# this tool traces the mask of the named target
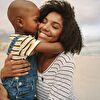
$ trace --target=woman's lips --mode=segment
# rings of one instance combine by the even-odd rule
[[[51,33],[49,32],[41,31],[38,33],[42,34],[47,35],[45,36],[51,37]]]
[[[48,36],[48,35],[42,32],[40,32],[38,36],[40,38],[47,38]]]
[[[47,36],[47,35],[41,32],[41,33],[38,34],[42,36],[44,37]]]

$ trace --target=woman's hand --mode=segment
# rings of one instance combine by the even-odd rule
[[[4,85],[0,84],[0,100],[9,100],[8,97],[8,95],[6,89],[2,86]]]
[[[27,67],[31,64],[27,61],[25,60],[12,60],[12,55],[9,55],[5,61],[5,63],[3,69],[1,71],[2,76],[1,74],[2,78],[11,77],[17,76],[15,77],[19,76],[23,76],[29,73],[26,71],[30,70],[30,67]]]

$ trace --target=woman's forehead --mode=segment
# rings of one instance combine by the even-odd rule
[[[57,23],[62,24],[63,20],[62,16],[58,13],[56,12],[52,12],[48,14],[45,18],[50,21]]]

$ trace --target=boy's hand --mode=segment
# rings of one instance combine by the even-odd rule
[[[5,61],[4,66],[4,68],[3,66],[1,73],[2,71],[1,75],[2,77],[0,78],[14,77],[14,76],[18,77],[19,76],[23,76],[28,74],[28,70],[30,70],[30,67],[27,67],[31,65],[30,64],[28,61],[24,60],[12,60],[12,55],[9,55]]]

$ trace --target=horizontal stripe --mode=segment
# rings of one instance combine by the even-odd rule
[[[34,49],[38,44],[40,41],[35,39],[35,38],[30,35],[28,36],[24,35],[20,35],[20,36],[16,42],[15,43],[13,47],[11,52],[13,56],[13,59],[16,59],[14,60],[19,59],[17,60],[22,59],[26,59],[27,56],[32,55],[30,54],[34,52],[35,54]],[[10,39],[12,40],[17,36],[19,36],[19,34],[11,34]]]
[[[73,60],[72,56],[73,57],[70,53],[66,54],[61,53],[53,62],[47,69],[47,70],[42,73],[39,73],[38,71],[38,75],[37,90],[37,94],[38,94],[37,96],[38,100],[69,100],[70,97],[70,100],[75,100],[77,99],[73,98],[74,97],[73,92],[73,83],[72,83],[75,64],[74,64]],[[43,76],[43,80],[42,82],[42,78]],[[44,94],[46,94],[46,98],[45,96]],[[72,95],[72,98],[71,96]]]

